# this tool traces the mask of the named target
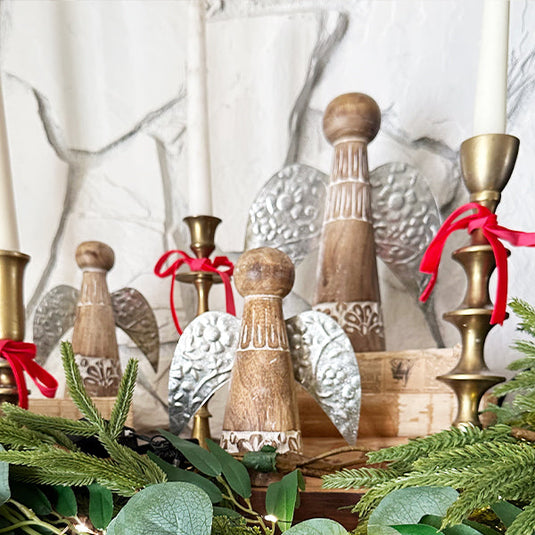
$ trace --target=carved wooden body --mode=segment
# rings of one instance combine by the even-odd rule
[[[330,103],[324,115],[324,133],[334,147],[334,160],[328,192],[319,256],[315,305],[315,309],[333,316],[350,338],[356,352],[385,350],[384,331],[381,310],[371,210],[371,200],[367,156],[367,145],[377,134],[380,124],[380,109],[372,98],[359,93],[340,95]]]
[[[238,262],[234,272],[236,288],[245,299],[238,349],[231,377],[229,398],[225,413],[221,443],[223,447],[232,452],[258,450],[267,444],[277,447],[280,452],[300,450],[301,444],[294,378],[290,356],[287,333],[282,311],[282,298],[290,292],[294,279],[294,268],[289,258],[277,249],[261,248],[245,252]]]
[[[90,395],[98,397],[116,396],[121,376],[121,372],[118,349],[115,331],[115,323],[111,300],[106,281],[106,274],[114,265],[114,253],[110,247],[100,242],[84,242],[77,247],[76,258],[78,265],[83,271],[83,276],[79,302],[77,306],[72,342],[77,362],[85,385]]]

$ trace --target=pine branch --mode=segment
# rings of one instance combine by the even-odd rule
[[[392,447],[369,453],[368,460],[372,464],[388,461],[394,461],[413,462],[422,457],[435,451],[461,447],[465,445],[488,440],[495,440],[509,436],[511,427],[503,425],[497,425],[487,429],[482,429],[471,426],[467,426],[459,428],[451,428],[427,437],[410,440],[407,444]]]
[[[76,474],[63,471],[59,474],[54,474],[47,470],[37,467],[31,467],[11,464],[10,467],[10,474],[18,481],[29,483],[49,485],[72,486],[86,486],[95,482],[95,478],[84,474]]]
[[[513,370],[530,369],[535,367],[535,343],[530,340],[518,340],[513,343],[511,347],[516,350],[523,354],[528,355],[524,358],[518,359],[510,363],[507,367],[509,370]]]
[[[508,393],[522,391],[525,393],[535,393],[535,369],[530,369],[521,372],[508,382],[501,384],[494,388],[493,393],[497,396],[501,396]]]
[[[534,532],[533,531],[535,524],[535,499],[529,505],[525,507],[523,511],[518,515],[508,529],[507,532],[508,535],[524,535],[528,533],[530,534]]]
[[[337,488],[346,489],[369,487],[383,483],[401,475],[399,472],[393,470],[368,468],[367,467],[356,469],[346,469],[330,474],[322,476],[322,488],[333,489]]]
[[[42,432],[55,431],[70,435],[84,437],[94,436],[97,431],[96,427],[88,421],[80,420],[76,421],[70,419],[36,414],[9,403],[4,403],[1,407],[5,415],[11,420],[22,426]]]
[[[61,350],[63,366],[65,372],[66,382],[70,395],[74,403],[83,415],[100,431],[105,430],[106,424],[92,400],[85,390],[80,373],[75,361],[75,356],[71,344],[66,342],[61,342]]]
[[[125,369],[118,392],[117,398],[114,404],[111,414],[108,426],[109,433],[114,439],[118,437],[122,430],[126,421],[131,404],[136,383],[138,364],[137,360],[131,359],[128,363]]]
[[[5,446],[29,448],[38,448],[45,444],[51,445],[55,442],[53,438],[43,433],[20,427],[19,425],[5,418],[0,418],[0,444]]]
[[[522,331],[527,333],[535,338],[535,308],[529,304],[525,301],[517,298],[514,298],[509,304],[510,307],[515,314],[521,320],[517,328]]]

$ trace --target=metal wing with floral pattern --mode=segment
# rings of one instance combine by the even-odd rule
[[[350,340],[336,321],[328,315],[315,311],[306,311],[286,321],[295,378],[315,399],[348,443],[354,444],[357,437],[361,399],[361,384],[358,364]]]
[[[361,394],[359,370],[351,344],[345,333],[333,319],[319,312],[307,311],[286,321],[295,377],[313,396],[340,432],[349,443],[354,443],[357,435]],[[240,321],[229,314],[213,311],[198,316],[187,326],[179,340],[171,366],[169,384],[169,405],[170,427],[174,433],[179,433],[199,408],[221,387],[229,380],[239,339]]]
[[[198,409],[221,387],[229,380],[239,336],[240,322],[236,317],[226,313],[215,311],[209,311],[195,318],[184,330],[178,342],[171,365],[169,373],[169,410],[170,428],[172,432],[178,434],[185,426]]]

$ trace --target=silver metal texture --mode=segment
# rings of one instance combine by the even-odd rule
[[[49,355],[59,342],[64,334],[74,325],[77,304],[79,299],[79,290],[67,285],[61,285],[54,288],[45,295],[39,304],[34,315],[33,326],[33,339],[37,349],[36,361],[41,365],[44,364]]]
[[[298,164],[294,164],[285,167],[268,180],[249,209],[249,217],[246,230],[245,250],[266,246],[279,249],[288,255],[294,264],[298,264],[309,252],[318,246],[322,227],[327,175],[309,166]]]
[[[177,434],[181,431],[196,412],[212,395],[230,379],[230,375],[239,339],[240,320],[229,314],[217,311],[210,311],[196,317],[184,330],[178,342],[169,371],[169,418],[171,431]]]
[[[426,181],[412,165],[400,162],[392,162],[374,169],[370,174],[370,182],[372,189],[372,212],[374,233],[377,255],[389,268],[394,275],[404,284],[410,295],[417,300],[428,281],[428,275],[421,273],[419,267],[423,254],[439,229],[441,222],[440,214],[435,198]],[[439,328],[432,299],[424,303],[419,303],[434,339],[439,347],[445,347]]]
[[[36,310],[33,326],[33,339],[37,349],[36,361],[43,365],[50,354],[68,330],[73,327],[76,314],[76,309],[80,294],[79,290],[67,285],[61,285],[54,288],[43,297]],[[116,325],[126,333],[146,356],[154,370],[157,370],[159,358],[159,334],[156,319],[150,306],[141,293],[132,288],[123,288],[111,294],[112,304]]]
[[[313,396],[346,440],[353,445],[357,435],[361,395],[360,378],[357,362],[350,342],[343,330],[331,317],[318,312],[306,311],[286,321],[295,377]],[[240,321],[233,316],[222,312],[212,311],[197,317],[187,326],[179,340],[171,365],[169,383],[169,405],[170,429],[177,434],[182,430],[198,408],[229,380],[239,339]]]
[[[358,365],[350,340],[336,321],[327,315],[316,311],[306,311],[286,321],[295,379],[311,394],[331,420],[347,442],[354,445],[357,437],[361,400],[361,383]]]
[[[157,371],[159,355],[159,333],[156,319],[148,302],[140,292],[133,288],[123,288],[111,294],[112,308],[113,308],[116,325],[120,328],[131,338],[141,351],[145,354],[153,369]]]

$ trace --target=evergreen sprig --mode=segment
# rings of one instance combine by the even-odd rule
[[[499,423],[487,429],[481,429],[470,426],[449,429],[427,437],[412,440],[407,444],[368,453],[369,463],[389,463],[386,469],[362,468],[355,470],[345,470],[324,477],[324,486],[330,488],[347,488],[370,487],[353,510],[362,518],[359,533],[365,533],[367,518],[384,497],[395,490],[419,486],[452,487],[461,491],[459,498],[452,504],[444,518],[444,527],[460,523],[476,510],[490,505],[500,500],[514,501],[524,506],[523,511],[516,517],[507,530],[507,535],[526,535],[535,531],[535,443],[519,436],[529,436],[529,431],[535,430],[535,342],[531,340],[522,340],[515,343],[514,348],[523,353],[524,357],[512,363],[509,368],[518,372],[515,378],[495,389],[496,395],[515,394],[514,400],[501,407],[493,406],[489,409],[496,414]],[[520,318],[519,329],[535,339],[535,307],[517,299],[510,304],[513,310]],[[524,428],[528,433],[519,434],[512,426]]]
[[[129,448],[118,443],[117,438],[122,430],[130,408],[137,375],[137,361],[131,360],[125,370],[109,422],[103,418],[85,389],[75,358],[71,344],[63,342],[61,348],[67,386],[72,400],[85,417],[86,421],[74,421],[62,418],[34,414],[9,404],[2,404],[4,416],[0,418],[0,442],[8,449],[0,452],[0,461],[11,463],[13,476],[23,481],[51,485],[79,486],[97,483],[122,496],[130,496],[148,485],[166,481],[167,477],[161,469],[145,455],[141,455]],[[96,436],[109,454],[109,458],[102,459],[80,451],[68,435],[87,437]]]

